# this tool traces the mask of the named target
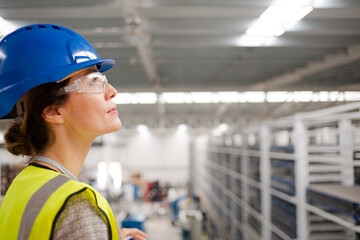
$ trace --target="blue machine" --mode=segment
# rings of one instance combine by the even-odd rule
[[[145,223],[146,218],[145,214],[133,213],[131,214],[129,214],[122,222],[122,228],[136,228],[140,230],[145,232],[144,221]]]
[[[172,223],[174,224],[178,219],[179,209],[178,204],[179,202],[188,198],[188,195],[184,195],[171,202],[172,214]]]

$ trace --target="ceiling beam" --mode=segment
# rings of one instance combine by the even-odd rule
[[[216,6],[212,7],[206,6],[159,6],[152,8],[138,8],[142,15],[148,18],[155,18],[178,19],[187,19],[191,18],[194,19],[209,18],[213,19],[232,18],[236,17],[240,18],[245,17],[259,17],[266,8],[267,6],[260,8],[233,7],[228,7]]]
[[[219,7],[219,3],[215,1],[201,0],[192,1],[176,0],[144,0],[141,6],[150,8],[155,7],[161,7],[165,6],[170,7],[180,6],[184,6],[186,4],[191,6],[189,7],[197,7],[201,6],[208,7]],[[235,1],[223,1],[221,4],[224,6],[234,8],[265,8],[272,4],[276,4],[276,2],[285,2],[282,0],[243,0],[239,1],[233,0]],[[358,6],[358,0],[325,0],[327,1],[321,0],[313,0],[313,6],[316,8],[349,8]]]
[[[58,19],[88,19],[105,18],[109,19],[118,18],[123,18],[120,14],[122,10],[121,6],[115,5],[106,4],[102,5],[93,6],[73,7],[68,6],[66,7],[44,7],[40,8],[32,7],[10,8],[0,8],[0,16],[6,19],[15,20],[22,20],[27,19],[27,20]]]
[[[223,116],[224,116],[224,115],[229,108],[230,108],[231,104],[232,103],[224,103],[223,105],[222,103],[216,112],[215,116],[217,117],[215,118],[219,118]]]
[[[150,45],[151,43],[151,37],[147,32],[146,34],[142,26],[142,25],[145,20],[141,18],[138,9],[138,1],[132,0],[123,0],[123,13],[126,19],[128,29],[126,34],[130,37],[135,40],[138,51],[139,56],[148,77],[148,81],[156,88],[161,88],[161,83],[157,68],[155,64],[152,50]]]
[[[294,107],[294,103],[284,102],[285,103],[281,103],[274,108],[272,110],[270,114],[271,117],[273,118],[277,118],[283,115],[286,113],[290,112]]]
[[[192,1],[176,0],[143,0],[143,2],[142,6],[145,7],[149,7],[170,6],[184,6],[184,2],[185,4],[189,4],[192,6],[215,6],[215,7],[220,5],[219,3],[215,1],[201,0]],[[251,7],[265,7],[269,5],[274,1],[272,0],[242,0],[240,1],[236,0],[234,1],[225,1],[221,4],[231,7],[242,7],[246,6]]]
[[[149,83],[153,86],[155,92],[160,94],[161,88],[161,82],[155,62],[153,52],[151,46],[151,38],[150,34],[145,32],[143,26],[145,19],[140,16],[138,9],[138,0],[122,0],[123,6],[123,13],[126,18],[125,37],[129,37],[133,40],[135,40],[140,60],[145,69]],[[159,122],[160,127],[163,127],[165,123],[165,107],[161,101],[157,101],[157,117],[160,123]]]
[[[165,23],[161,23],[152,21],[151,24],[146,24],[142,22],[143,31],[149,34],[160,36],[165,36],[196,37],[215,37],[219,36],[224,37],[239,36],[245,33],[247,27],[251,24],[252,20],[245,20],[241,21],[237,21],[235,25],[234,22],[226,21],[224,23],[216,25],[212,24],[208,26],[204,26],[192,24],[191,26],[184,25],[184,26],[174,28]],[[293,37],[297,38],[316,37],[323,36],[338,37],[347,36],[352,37],[360,34],[360,30],[353,27],[359,25],[360,25],[360,20],[356,21],[342,21],[336,20],[323,22],[315,20],[311,21],[307,20],[308,21],[302,21],[295,25],[287,31],[286,35],[288,38]],[[101,28],[89,28],[79,28],[77,31],[87,36],[115,36],[124,33],[124,28],[116,27],[103,27]]]
[[[282,87],[301,81],[305,77],[314,74],[332,69],[338,67],[342,66],[360,59],[360,45],[356,45],[352,46],[349,46],[345,52],[334,54],[329,54],[324,56],[323,60],[310,62],[306,66],[273,78],[267,79],[261,83],[255,84],[249,87],[248,90],[261,90],[266,91],[274,89],[278,87]]]
[[[236,47],[249,47],[247,46],[242,46],[239,42],[239,36],[228,36],[208,37],[204,36],[203,38],[199,38],[189,37],[186,39],[183,38],[181,39],[174,37],[170,39],[160,38],[154,41],[153,42],[154,47],[165,48],[187,49],[194,48],[200,49],[213,48]],[[324,38],[320,36],[316,38],[308,38],[297,36],[290,37],[282,36],[281,39],[276,39],[270,44],[263,47],[292,47],[315,48],[334,48],[343,47],[349,45],[357,44],[359,42],[359,38],[339,37],[335,37],[327,36],[328,41],[324,43]]]

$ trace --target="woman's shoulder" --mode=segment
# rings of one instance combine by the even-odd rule
[[[108,228],[106,223],[106,219],[101,215],[97,207],[95,202],[92,201],[91,193],[88,191],[81,191],[69,197],[67,201],[58,215],[56,221],[55,219],[54,238],[52,239],[107,239],[108,235]]]

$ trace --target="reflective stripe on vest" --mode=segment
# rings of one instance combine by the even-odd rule
[[[46,183],[33,194],[27,204],[23,213],[19,229],[18,240],[26,240],[28,239],[35,220],[39,213],[41,209],[50,196],[62,185],[70,180],[69,178],[65,176],[60,174],[52,179]]]
[[[54,229],[56,219],[61,210],[71,196],[81,191],[89,191],[91,199],[90,200],[98,206],[100,214],[104,216],[107,224],[110,230],[110,239],[118,240],[119,236],[116,221],[108,203],[94,188],[87,184],[71,180],[62,174],[49,170],[33,166],[30,166],[26,168],[17,176],[6,194],[0,209],[0,239],[14,240],[19,239],[50,239]]]

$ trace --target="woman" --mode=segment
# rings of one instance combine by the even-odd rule
[[[0,118],[5,119],[14,119],[14,123],[8,128],[5,134],[6,147],[11,154],[29,156],[29,165],[16,177],[5,196],[0,209],[0,239],[119,239],[117,224],[108,203],[97,191],[87,184],[79,182],[77,178],[94,139],[98,136],[118,130],[121,126],[116,107],[112,100],[117,93],[102,73],[115,65],[112,59],[100,59],[94,49],[83,37],[71,30],[61,26],[46,24],[38,24],[21,28],[3,38],[0,43]],[[121,229],[120,238],[145,239],[148,235],[137,229]]]

